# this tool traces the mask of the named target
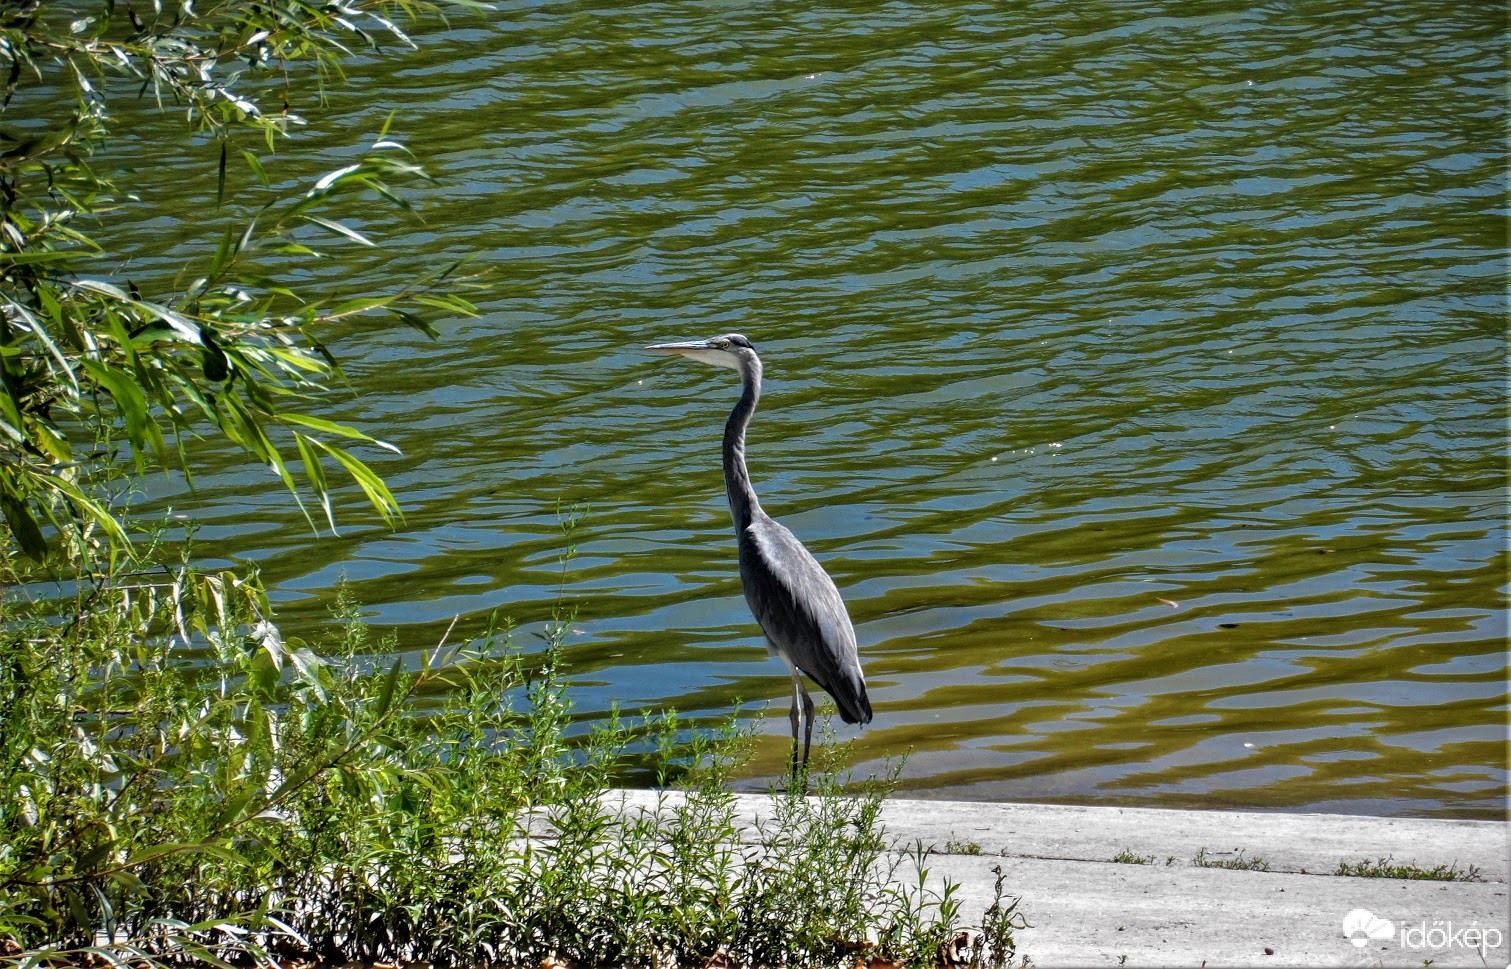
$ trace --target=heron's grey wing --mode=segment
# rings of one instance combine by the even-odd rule
[[[789,530],[769,518],[760,515],[740,536],[740,564],[746,600],[771,643],[835,699],[845,723],[869,723],[872,715],[859,662],[853,628],[843,601],[831,578]]]

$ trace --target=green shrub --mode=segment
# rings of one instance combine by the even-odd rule
[[[349,607],[324,644],[283,642],[254,581],[233,575],[197,576],[186,571],[161,581],[117,581],[90,592],[89,607],[62,624],[39,608],[7,607],[0,658],[0,936],[25,950],[0,961],[67,962],[93,954],[120,960],[422,960],[447,966],[536,966],[552,952],[574,966],[702,965],[719,949],[743,965],[850,965],[848,951],[869,940],[879,953],[929,963],[959,929],[954,889],[899,882],[879,818],[888,784],[874,780],[846,793],[832,768],[811,778],[815,796],[776,795],[759,826],[742,832],[728,782],[746,744],[731,720],[717,729],[690,729],[673,714],[633,720],[613,714],[591,730],[575,723],[560,667],[563,624],[538,654],[527,655],[498,638],[375,664],[372,655],[395,655],[395,643],[371,644]],[[608,791],[634,769],[679,788],[645,809],[623,807]]]

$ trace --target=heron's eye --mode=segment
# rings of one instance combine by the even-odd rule
[[[721,350],[728,349],[730,345],[730,341],[726,339],[719,339],[712,342],[714,347]]]

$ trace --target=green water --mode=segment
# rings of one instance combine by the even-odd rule
[[[665,707],[713,718],[742,698],[762,737],[747,784],[781,771],[787,751],[784,669],[768,657],[740,594],[717,451],[733,375],[640,353],[643,344],[741,330],[762,351],[769,383],[750,436],[750,466],[764,505],[816,551],[850,604],[877,716],[868,729],[839,728],[862,772],[906,752],[905,791],[943,797],[1501,817],[1507,791],[1505,609],[1505,29],[1496,4],[1275,2],[1271,4],[705,3],[501,3],[497,12],[419,33],[420,50],[359,61],[291,148],[310,158],[270,160],[275,177],[333,167],[388,114],[440,180],[412,194],[425,224],[365,222],[389,249],[352,251],[313,272],[344,293],[462,254],[492,272],[479,319],[448,322],[436,344],[403,330],[336,338],[359,395],[328,410],[401,446],[403,457],[373,456],[407,510],[403,526],[387,531],[348,494],[341,537],[316,539],[272,478],[228,462],[202,471],[194,496],[159,479],[143,512],[192,511],[211,556],[260,566],[296,635],[321,622],[344,574],[374,624],[410,651],[432,646],[455,615],[467,637],[496,609],[520,620],[524,644],[559,600],[578,611],[568,652],[583,713]],[[132,236],[142,279],[220,231],[184,214],[214,190],[213,161],[144,167],[135,184],[161,217]],[[556,501],[589,505],[565,572]]]

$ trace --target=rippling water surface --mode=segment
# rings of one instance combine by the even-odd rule
[[[374,623],[411,650],[433,645],[454,615],[475,635],[492,609],[537,624],[560,598],[578,611],[569,653],[583,710],[668,708],[714,717],[742,697],[762,724],[750,785],[782,769],[787,731],[784,670],[767,656],[740,594],[717,456],[722,423],[737,391],[732,374],[643,354],[643,344],[742,330],[765,358],[768,388],[750,435],[750,466],[764,504],[813,548],[850,603],[878,716],[853,748],[861,771],[908,752],[902,787],[934,796],[1499,817],[1506,797],[1504,32],[1495,4],[1321,2],[1264,4],[882,3],[516,3],[421,34],[419,50],[361,61],[293,145],[332,168],[389,114],[440,180],[412,195],[425,224],[367,222],[389,250],[350,252],[319,272],[344,292],[464,254],[492,272],[479,319],[451,322],[435,344],[407,332],[368,331],[337,341],[360,395],[328,410],[400,445],[403,457],[373,457],[407,510],[402,527],[384,530],[347,497],[342,535],[316,540],[277,484],[234,463],[202,474],[193,497],[162,481],[146,512],[192,506],[216,555],[261,566],[295,633],[320,623],[344,575]],[[213,193],[213,162],[140,174],[140,191],[164,213],[139,245],[142,275],[216,230],[175,217],[189,173]],[[557,503],[587,505],[565,572]]]

